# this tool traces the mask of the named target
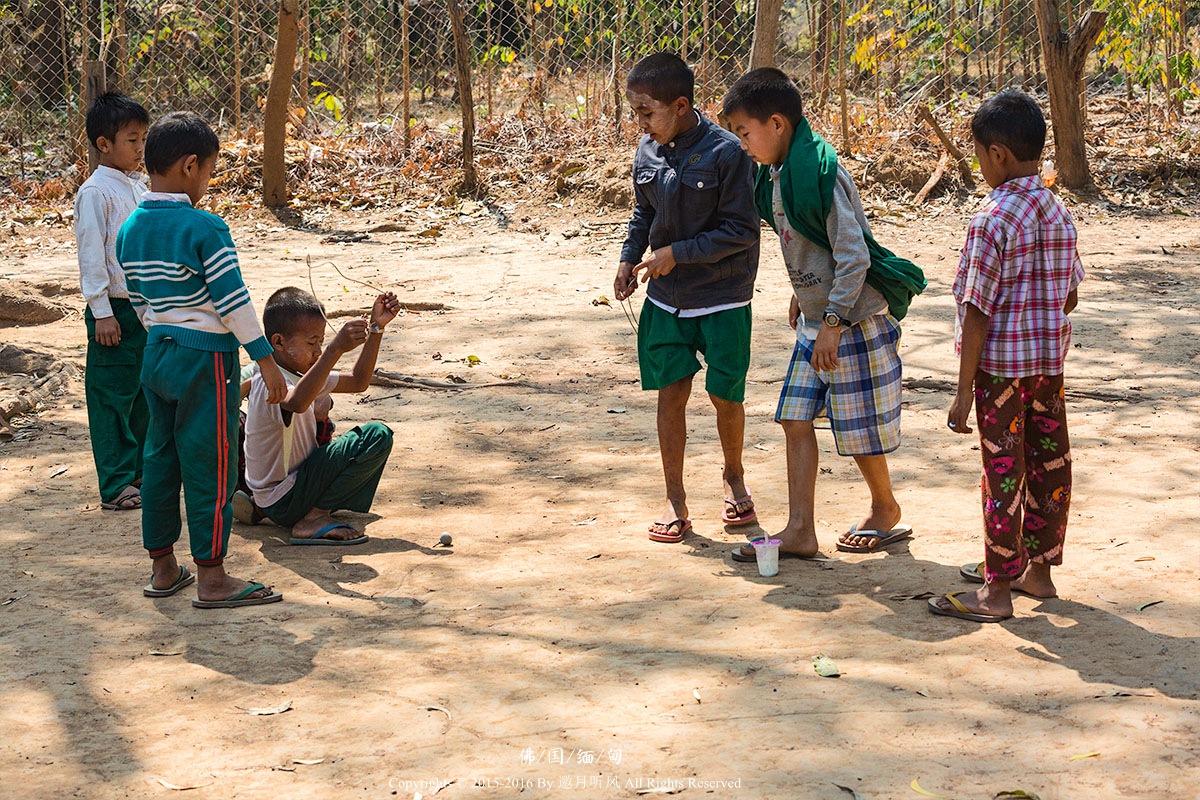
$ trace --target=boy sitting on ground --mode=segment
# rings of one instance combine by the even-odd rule
[[[378,421],[360,425],[323,445],[318,442],[318,424],[314,407],[320,404],[328,411],[329,394],[367,391],[375,367],[384,328],[401,310],[397,297],[389,291],[376,297],[369,320],[353,319],[344,325],[327,348],[323,346],[327,323],[322,305],[313,295],[298,288],[288,287],[276,291],[268,300],[263,315],[263,326],[287,385],[287,395],[279,405],[268,404],[265,385],[257,367],[252,375],[245,429],[246,481],[253,494],[252,507],[244,496],[235,505],[291,529],[291,545],[359,545],[369,540],[362,532],[332,517],[332,512],[343,509],[363,513],[369,511],[392,445],[392,430]],[[350,375],[332,370],[341,356],[359,346],[363,348]],[[239,520],[252,523],[253,518],[239,511]]]
[[[788,321],[798,334],[776,414],[786,436],[790,519],[780,535],[780,554],[811,558],[819,550],[814,521],[815,489],[819,455],[813,420],[827,412],[839,454],[853,456],[871,492],[871,509],[837,541],[839,551],[870,552],[911,536],[912,527],[900,524],[901,509],[893,494],[886,456],[900,444],[901,362],[897,351],[901,320],[913,295],[926,286],[919,268],[880,246],[872,236],[851,176],[838,162],[835,150],[811,129],[803,114],[801,93],[781,70],[761,67],[746,74],[733,85],[722,106],[728,123],[759,166],[755,195],[759,215],[778,232],[793,290]],[[746,545],[732,554],[736,561],[755,561],[753,548]]]

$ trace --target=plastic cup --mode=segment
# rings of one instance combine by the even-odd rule
[[[779,549],[782,541],[778,539],[763,539],[752,542],[755,551],[757,566],[761,577],[771,577],[778,574],[779,566]]]

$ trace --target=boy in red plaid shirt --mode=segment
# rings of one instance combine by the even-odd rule
[[[958,390],[948,414],[948,427],[956,433],[970,434],[968,415],[973,404],[981,443],[985,561],[962,566],[963,578],[985,584],[975,592],[954,592],[928,601],[933,613],[980,622],[995,622],[1013,616],[1011,591],[1046,599],[1056,596],[1050,568],[1061,564],[1071,489],[1071,463],[1063,390],[1064,361],[1069,348],[1071,328],[1068,315],[1077,305],[1077,288],[1083,276],[1072,217],[1037,175],[1047,127],[1036,101],[1021,92],[1007,90],[984,101],[971,120],[975,150],[985,180],[995,189],[971,222],[953,288],[957,303],[956,346],[960,355]]]

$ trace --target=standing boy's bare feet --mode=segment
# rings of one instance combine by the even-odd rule
[[[1046,564],[1030,562],[1021,576],[1010,584],[1012,590],[1020,592],[1039,599],[1052,599],[1057,597],[1056,588],[1051,578],[1051,566]]]
[[[874,531],[879,533],[886,534],[897,526],[901,518],[901,507],[894,502],[888,505],[880,506],[872,505],[870,512],[853,528],[840,536],[837,544],[847,547],[876,549],[881,541],[881,537],[858,535],[856,531]]]
[[[1009,584],[1005,583],[986,584],[974,592],[953,592],[954,597],[966,610],[957,609],[947,595],[932,599],[928,602],[934,609],[935,613],[983,622],[1000,620],[1012,617],[1013,609]],[[978,616],[984,619],[974,619],[963,614]]]
[[[242,592],[254,584],[228,576],[222,565],[197,567],[197,597],[203,601],[224,601]],[[153,575],[151,585],[156,590],[166,589],[179,579],[181,572],[177,559],[173,553],[152,560]],[[262,587],[246,594],[243,599],[260,599],[268,597],[273,594],[269,587]]]
[[[648,531],[650,540],[672,543],[681,541],[685,533],[690,529],[691,525],[685,500],[672,500],[668,498],[663,515],[650,525]]]
[[[780,539],[780,557],[790,556],[805,559],[815,557],[819,550],[819,545],[815,530],[789,526],[771,538]],[[746,561],[756,560],[753,544],[745,544],[735,553]]]

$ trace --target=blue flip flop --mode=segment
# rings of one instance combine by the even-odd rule
[[[182,589],[194,583],[196,578],[185,566],[181,565],[179,567],[180,572],[175,582],[168,587],[163,589],[159,589],[154,587],[152,582],[146,585],[143,590],[143,595],[147,597],[159,598],[172,596]]]
[[[359,545],[369,541],[369,536],[363,535],[357,538],[345,540],[331,539],[324,538],[325,534],[340,528],[354,530],[352,526],[342,523],[335,523],[319,529],[312,537],[300,538],[293,537],[288,540],[291,545],[334,546]]]
[[[283,601],[283,594],[272,590],[268,595],[260,597],[248,597],[255,592],[267,589],[265,585],[259,582],[251,582],[247,587],[224,600],[216,601],[206,601],[198,599],[192,599],[192,605],[197,609],[231,608],[266,604]]]

